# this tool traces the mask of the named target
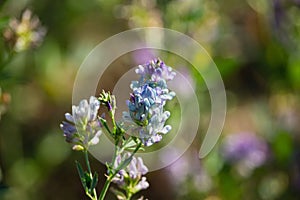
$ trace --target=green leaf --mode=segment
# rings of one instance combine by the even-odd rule
[[[120,164],[115,170],[117,170],[115,172],[117,173],[118,172],[122,169],[123,169],[128,166],[131,161],[133,157],[133,154],[131,154],[131,156],[126,159],[122,162]]]
[[[131,141],[126,144],[125,144],[123,148],[125,149],[132,148],[135,146],[136,146],[137,143],[133,140],[131,140]]]
[[[107,121],[101,117],[99,117],[99,119],[101,122],[101,123],[112,137],[113,137],[113,134],[107,124]]]
[[[93,177],[90,189],[93,190],[96,186],[98,182],[98,175],[96,171]]]
[[[120,170],[125,168],[131,161],[135,153],[140,149],[141,145],[141,143],[139,143],[136,147],[135,149],[128,158],[121,162],[121,163],[115,170],[114,175],[120,171]]]
[[[91,175],[87,172],[84,171],[80,163],[76,161],[76,165],[81,182],[86,193],[90,194],[93,189],[91,186],[93,185],[91,184],[97,184],[98,179],[98,175],[96,174],[95,173],[96,178],[92,180],[92,179]],[[96,183],[93,183],[93,181],[95,182],[96,180]]]
[[[80,178],[81,180],[85,179],[84,174],[84,172],[79,162],[77,161],[75,161],[77,170]]]
[[[136,147],[129,147],[131,148],[126,148],[126,150],[131,151],[135,150]],[[145,148],[141,147],[138,149],[141,151],[145,151]]]
[[[90,193],[92,193],[92,189],[90,189],[91,187],[92,179],[89,173],[87,172],[85,172],[84,175],[85,189],[86,193],[92,194]]]

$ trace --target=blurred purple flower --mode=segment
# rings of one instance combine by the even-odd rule
[[[254,169],[264,164],[267,159],[267,155],[268,149],[266,142],[253,133],[242,132],[244,133],[233,134],[226,136],[222,144],[221,153],[226,160],[231,163],[236,164],[239,172],[243,175],[247,176]]]
[[[194,185],[199,191],[206,192],[211,189],[212,185],[212,181],[211,178],[205,169],[198,156],[198,152],[193,151],[189,151],[186,153],[175,162],[167,168],[170,173],[170,176],[172,184],[174,184],[174,187],[181,187],[181,191],[180,192],[184,193],[187,188],[185,187],[186,183],[186,181],[191,181]],[[171,153],[172,155],[172,152],[168,152]],[[166,157],[167,155],[163,156]],[[168,158],[163,158],[166,159]]]
[[[4,33],[4,37],[6,40],[12,47],[14,51],[19,52],[32,48],[39,46],[42,42],[46,33],[46,29],[40,25],[39,17],[33,16],[31,11],[27,9],[22,14],[21,20],[13,19],[10,21],[9,26],[5,31]]]

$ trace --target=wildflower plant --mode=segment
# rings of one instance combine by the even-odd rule
[[[133,195],[140,191],[149,187],[149,183],[144,175],[149,171],[141,157],[135,157],[135,153],[162,140],[164,134],[166,134],[171,130],[171,126],[165,124],[171,113],[163,108],[167,101],[174,99],[175,93],[169,90],[167,82],[173,79],[176,74],[172,69],[159,59],[155,59],[150,61],[143,65],[138,66],[135,72],[140,76],[139,81],[132,81],[130,86],[132,90],[127,101],[128,111],[124,111],[122,120],[118,121],[115,120],[116,104],[116,97],[108,92],[102,91],[99,97],[91,96],[89,100],[82,100],[79,105],[72,107],[72,114],[65,113],[66,121],[62,122],[60,126],[63,131],[67,142],[71,143],[73,150],[82,151],[84,152],[87,170],[85,171],[79,162],[76,162],[79,175],[86,194],[91,200],[103,200],[111,183],[115,183],[119,189],[112,189],[118,199],[131,199]],[[98,196],[96,189],[98,179],[98,174],[92,172],[89,162],[88,153],[89,147],[98,143],[105,131],[114,140],[114,154],[110,163],[106,163],[107,169],[105,185]],[[109,118],[98,114],[100,106],[106,107],[109,114]]]

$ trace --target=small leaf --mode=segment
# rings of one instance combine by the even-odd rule
[[[99,116],[99,121],[100,119],[101,123],[112,137],[113,137],[113,134],[107,124],[107,122],[104,118],[100,117]]]
[[[140,148],[142,144],[143,143],[139,143],[136,147],[135,149],[128,158],[121,162],[119,166],[116,168],[114,173],[112,177],[113,177],[122,169],[123,169],[128,166],[132,159],[134,155]]]
[[[91,188],[90,190],[91,187],[92,179],[89,173],[87,172],[84,173],[85,188],[86,193],[87,193],[91,194],[92,192]]]
[[[87,172],[84,173],[84,174],[86,182],[88,187],[90,188],[92,180],[92,179],[89,173]]]
[[[119,166],[114,170],[116,170],[115,173],[117,173],[122,169],[123,169],[128,166],[131,161],[133,156],[132,157],[133,153],[130,157],[121,162]]]
[[[75,161],[76,165],[80,178],[84,178],[84,172],[81,165],[78,161]]]
[[[78,173],[80,177],[81,182],[85,190],[86,187],[86,183],[85,174],[80,163],[77,161],[75,161]]]
[[[129,147],[131,148],[127,148],[126,150],[131,151],[135,150],[135,147]],[[138,149],[141,151],[145,151],[145,148],[141,147]]]
[[[95,171],[95,173],[93,177],[90,189],[93,190],[96,186],[98,182],[98,175]]]
[[[131,141],[127,143],[124,147],[125,149],[132,148],[137,144],[134,140],[131,140]]]

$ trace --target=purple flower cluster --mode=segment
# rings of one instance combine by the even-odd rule
[[[96,97],[90,96],[89,103],[86,99],[81,101],[78,106],[72,106],[72,116],[70,113],[66,113],[65,116],[67,121],[62,122],[60,125],[61,128],[64,132],[64,136],[66,137],[66,141],[73,144],[73,150],[79,150],[88,149],[89,146],[97,144],[99,141],[99,137],[102,133],[102,128],[101,123],[97,116],[100,107],[100,103]]]
[[[139,81],[132,81],[131,88],[133,91],[130,96],[130,99],[127,103],[130,112],[124,112],[123,115],[124,120],[128,122],[134,122],[135,126],[131,126],[131,132],[138,133],[138,137],[142,139],[144,145],[149,146],[154,143],[159,142],[162,138],[161,134],[166,134],[171,130],[171,126],[167,125],[165,127],[165,123],[171,114],[167,111],[163,111],[167,100],[172,100],[176,93],[168,90],[167,81],[172,80],[176,74],[176,73],[172,71],[172,68],[166,65],[160,59],[155,59],[143,65],[141,65],[136,69],[136,73],[140,75]]]
[[[139,158],[133,157],[130,163],[125,169],[121,169],[113,179],[112,182],[116,183],[119,187],[125,189],[125,187],[128,191],[128,188],[132,194],[136,193],[143,189],[145,189],[149,187],[149,183],[146,181],[146,177],[142,176],[144,175],[148,172],[148,168],[144,165],[142,158],[138,157]],[[119,154],[116,158],[114,165],[115,170],[119,165],[120,165],[123,160],[127,159],[130,155],[129,153],[125,153],[123,157]]]
[[[177,73],[173,72],[172,68],[166,65],[165,64],[164,62],[159,59],[156,59],[152,60],[143,65],[139,65],[135,72],[141,76],[139,81],[140,83],[144,83],[151,82],[158,83],[161,81],[163,82],[173,80],[173,79]]]

